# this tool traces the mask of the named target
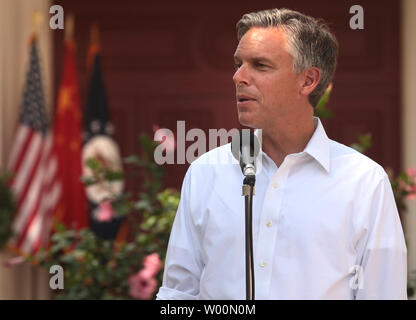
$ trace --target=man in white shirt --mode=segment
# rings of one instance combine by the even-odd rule
[[[319,119],[313,116],[314,108],[331,81],[335,70],[338,48],[337,41],[327,28],[312,18],[288,9],[274,9],[244,15],[237,25],[239,43],[234,55],[236,70],[233,78],[236,88],[238,116],[242,125],[262,130],[261,168],[256,175],[256,188],[253,203],[253,233],[255,288],[255,299],[406,299],[407,253],[403,232],[388,176],[380,165],[358,152],[328,138]],[[193,162],[184,177],[180,203],[172,230],[165,264],[163,284],[157,295],[157,299],[245,299],[245,262],[244,199],[241,195],[242,175],[239,165],[232,161],[231,149],[229,144],[210,151]],[[230,160],[217,162],[211,160],[225,158]]]

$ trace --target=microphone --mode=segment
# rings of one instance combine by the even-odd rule
[[[239,131],[240,132],[232,137],[231,147],[232,153],[235,159],[239,161],[242,172],[245,177],[251,177],[255,176],[256,172],[256,158],[259,152],[260,148],[260,144],[258,138],[248,129],[244,129]]]
[[[254,187],[255,183],[256,165],[256,158],[260,148],[260,144],[257,137],[248,129],[242,129],[238,134],[234,135],[231,144],[232,153],[235,159],[239,161],[242,172],[245,177],[243,182],[242,191],[242,195],[245,199],[245,254],[246,276],[246,300],[254,300],[255,296],[255,277],[254,270],[253,247],[252,219]]]

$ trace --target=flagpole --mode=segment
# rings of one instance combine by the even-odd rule
[[[90,33],[90,40],[91,44],[99,44],[99,30],[98,25],[99,24],[95,23],[91,26]]]
[[[36,41],[37,41],[38,36],[40,27],[42,23],[43,18],[42,13],[38,10],[34,10],[32,13],[31,19],[32,25],[32,33],[29,40],[29,44],[31,45]],[[30,299],[36,299],[36,292],[35,288],[37,285],[37,277],[35,268],[32,264],[27,266],[29,272],[30,286],[28,292],[30,295]]]

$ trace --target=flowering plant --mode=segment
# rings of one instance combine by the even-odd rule
[[[13,193],[8,184],[10,177],[8,174],[0,172],[0,251],[4,247],[7,241],[12,234],[12,230],[11,226],[13,214],[14,214],[16,205],[15,206],[15,201]]]
[[[131,156],[125,159],[126,163],[142,170],[144,178],[143,191],[135,199],[129,193],[121,193],[104,200],[98,207],[97,219],[106,222],[118,217],[124,220],[119,234],[125,235],[112,240],[102,239],[89,229],[84,229],[79,231],[68,230],[62,225],[56,223],[56,230],[51,239],[51,244],[48,249],[40,251],[29,259],[32,263],[37,264],[49,269],[51,265],[61,265],[64,270],[64,288],[54,297],[58,299],[150,299],[154,298],[157,287],[161,285],[162,276],[160,272],[165,257],[170,231],[179,201],[179,194],[176,190],[168,189],[162,189],[163,168],[155,164],[153,160],[153,152],[157,144],[144,135],[140,135],[140,140],[143,150],[142,156]],[[88,186],[100,183],[104,184],[124,179],[124,175],[106,166],[95,158],[87,159],[87,164],[93,173],[91,177],[82,177],[84,183]],[[135,171],[129,175],[134,176]]]

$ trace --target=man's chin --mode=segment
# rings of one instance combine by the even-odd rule
[[[253,120],[254,119],[248,119],[250,118],[243,116],[245,115],[239,115],[239,123],[243,126],[245,126],[249,128],[256,129],[258,128]]]

